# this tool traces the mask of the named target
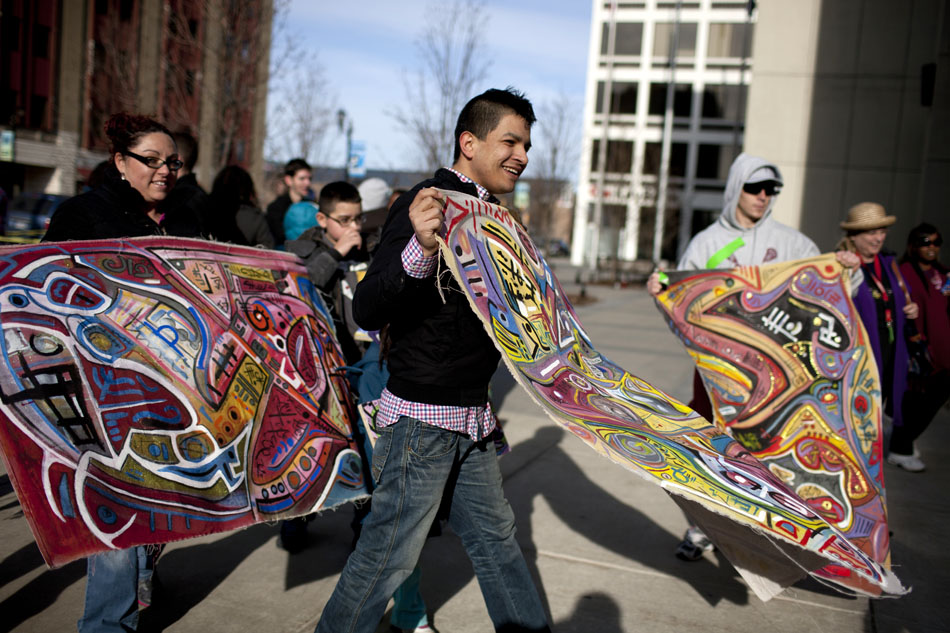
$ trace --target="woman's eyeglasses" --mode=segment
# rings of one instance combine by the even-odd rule
[[[938,247],[942,246],[942,237],[938,235],[936,237],[928,236],[922,236],[918,238],[915,242],[916,247],[920,248],[927,246],[933,246]]]
[[[169,170],[176,172],[182,168],[184,164],[180,159],[165,160],[152,156],[147,157],[139,155],[129,151],[125,151],[123,154],[131,157],[141,162],[151,169],[160,169],[164,164],[168,166]]]

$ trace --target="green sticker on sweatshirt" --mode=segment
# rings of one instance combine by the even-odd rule
[[[706,269],[714,269],[736,251],[744,245],[743,237],[739,237],[726,245],[710,257],[705,266]]]

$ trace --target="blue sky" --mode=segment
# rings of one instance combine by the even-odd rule
[[[322,69],[336,105],[346,110],[353,120],[353,140],[366,142],[368,168],[412,168],[414,152],[405,136],[385,112],[395,103],[405,99],[404,77],[412,77],[421,66],[414,43],[421,31],[423,17],[433,4],[430,0],[352,0],[345,2],[294,0],[289,12],[288,33],[299,44],[316,53],[316,62]],[[487,26],[485,51],[491,63],[485,85],[472,86],[471,96],[491,87],[512,85],[525,92],[537,107],[562,92],[576,98],[579,128],[582,109],[590,27],[591,2],[587,0],[520,0],[516,1],[484,0]],[[345,152],[344,143],[334,125],[332,144],[325,153],[330,164],[342,163]],[[271,93],[270,99],[284,98]]]

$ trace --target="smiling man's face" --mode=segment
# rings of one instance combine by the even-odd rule
[[[497,126],[482,139],[468,133],[470,137],[462,140],[462,151],[469,160],[467,175],[493,194],[505,194],[514,190],[515,184],[528,164],[527,153],[531,146],[530,135],[530,127],[524,118],[514,112],[501,117]]]

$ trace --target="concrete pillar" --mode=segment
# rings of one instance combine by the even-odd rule
[[[164,64],[162,56],[162,48],[164,28],[162,0],[141,0],[139,17],[140,35],[137,99],[138,108],[141,113],[158,115],[161,110],[158,101],[160,92],[159,88],[163,79],[162,67]]]
[[[257,190],[261,191],[266,186],[263,153],[266,136],[267,115],[267,102],[272,24],[273,14],[273,0],[261,0],[261,19],[258,32],[260,38],[258,45],[262,53],[258,62],[256,72],[256,77],[258,85],[255,94],[254,118],[252,124],[251,145],[248,149],[249,172],[254,180]]]

